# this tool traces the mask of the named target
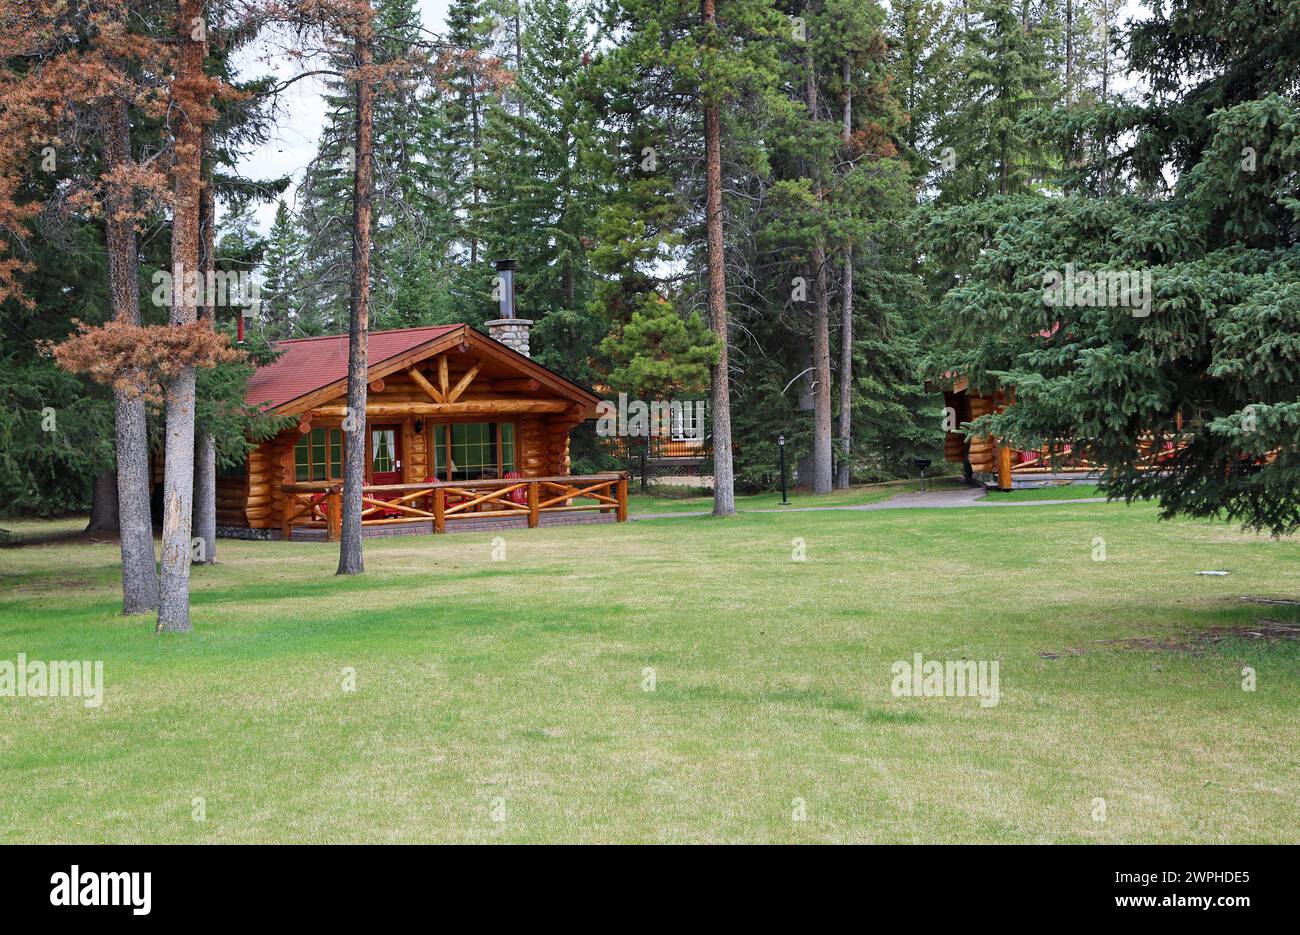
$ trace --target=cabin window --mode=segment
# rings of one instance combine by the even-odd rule
[[[376,430],[372,432],[373,460],[373,473],[385,473],[397,471],[395,457],[395,430],[388,430]]]
[[[452,480],[470,480],[499,477],[516,470],[515,449],[515,428],[513,423],[466,423],[450,425]],[[447,479],[447,426],[437,426],[434,430],[434,450],[435,474],[440,479]]]
[[[301,437],[295,446],[295,478],[297,482],[341,479],[342,441],[342,433],[340,429],[314,429]]]
[[[502,475],[506,472],[511,472],[517,470],[515,463],[515,452],[514,423],[499,423],[497,426],[499,442],[499,458]]]
[[[495,476],[497,461],[493,443],[493,426],[487,423],[453,424],[452,431],[452,450],[453,478],[464,480]]]
[[[703,436],[702,432],[703,426],[701,416],[702,405],[695,401],[683,401],[670,409],[670,436],[673,441],[689,441],[700,440]]]

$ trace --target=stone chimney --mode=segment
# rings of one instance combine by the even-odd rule
[[[498,285],[500,296],[500,318],[487,322],[489,337],[526,356],[530,356],[529,329],[533,321],[516,318],[515,312],[514,273],[517,262],[508,259],[497,261]]]

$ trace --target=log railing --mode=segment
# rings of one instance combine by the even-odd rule
[[[1053,445],[1045,445],[1032,452],[1033,457],[1025,459],[1022,451],[1021,460],[1013,464],[1011,469],[1014,474],[1033,474],[1076,471],[1101,471],[1103,466],[1090,461],[1078,454],[1078,445],[1064,440]],[[1139,470],[1159,470],[1187,444],[1187,437],[1176,433],[1165,433],[1157,437],[1153,432],[1139,434],[1135,467]]]
[[[362,527],[431,522],[435,533],[444,533],[449,522],[504,517],[525,517],[529,527],[538,527],[542,514],[593,511],[615,514],[618,522],[627,521],[627,472],[599,474],[363,486],[362,491]],[[295,527],[326,529],[329,541],[337,541],[341,532],[342,484],[315,482],[282,485],[281,538],[288,541]]]

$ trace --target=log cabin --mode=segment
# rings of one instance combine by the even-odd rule
[[[626,474],[571,476],[568,436],[573,428],[596,415],[597,396],[530,359],[527,320],[508,318],[488,323],[491,337],[463,324],[370,332],[365,436],[367,449],[362,521],[365,535],[544,525],[553,522],[626,520]],[[297,420],[296,425],[255,446],[240,469],[218,474],[217,519],[220,534],[240,538],[335,539],[339,531],[344,450],[351,435],[344,431],[347,389],[348,336],[289,339],[276,344],[281,356],[249,378],[245,402]]]
[[[983,416],[1000,412],[1015,403],[1015,387],[998,387],[991,390],[974,388],[965,376],[950,374],[940,384],[948,417],[944,448],[944,461],[962,465],[966,478],[1005,490],[1013,489],[1017,484],[1032,485],[1042,480],[1075,481],[1096,479],[1104,467],[1088,461],[1070,438],[1037,448],[1026,448],[1004,443],[991,435],[967,436],[959,427]],[[1176,412],[1174,433],[1144,433],[1137,442],[1138,467],[1142,470],[1159,469],[1186,443],[1182,437],[1183,415]]]

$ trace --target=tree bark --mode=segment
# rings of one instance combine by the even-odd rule
[[[176,120],[171,253],[173,282],[170,324],[177,325],[191,324],[197,319],[197,307],[185,283],[185,276],[197,274],[199,267],[199,214],[204,101],[201,90],[207,40],[194,38],[194,24],[204,16],[204,0],[181,0],[177,25],[179,45],[176,74],[172,89]],[[187,632],[192,630],[188,603],[194,482],[195,424],[195,368],[187,367],[178,372],[166,385],[166,431],[160,600],[157,627],[160,632]]]
[[[841,353],[839,383],[839,411],[838,430],[842,451],[842,455],[837,471],[835,487],[846,490],[851,484],[851,467],[849,460],[851,447],[853,358],[853,243],[850,239],[844,246],[841,311]],[[852,140],[852,104],[851,63],[846,59],[843,63],[842,79],[845,89],[842,132],[842,141],[847,150]]]
[[[210,427],[198,426],[195,456],[194,524],[193,535],[199,544],[199,551],[192,556],[193,561],[204,564],[216,563],[216,465],[215,439]],[[200,267],[205,274],[215,272],[215,192],[213,178],[211,128],[206,128],[203,134],[203,183],[199,216],[200,242]],[[213,289],[204,289],[204,302],[198,312],[200,318],[213,322],[215,318]],[[205,283],[213,281],[205,275]]]
[[[373,127],[373,83],[365,71],[372,62],[368,35],[359,34],[355,41],[354,52],[359,73],[355,91],[356,111],[355,144],[356,161],[354,174],[352,281],[349,335],[348,412],[344,422],[346,437],[340,552],[337,574],[358,574],[364,571],[361,534],[362,490],[369,448],[366,425],[369,290],[370,282],[370,233],[373,193],[372,137]]]
[[[841,322],[841,347],[839,401],[840,408],[838,424],[842,455],[837,474],[836,487],[847,490],[851,483],[851,469],[850,460],[852,421],[853,341],[853,246],[850,242],[844,249]]]
[[[811,255],[813,290],[812,346],[814,374],[813,491],[818,494],[831,492],[832,486],[832,411],[827,266],[824,236],[819,230],[814,236]],[[805,52],[806,98],[810,121],[816,124],[818,109],[818,92],[811,50],[809,46]],[[821,164],[813,165],[813,192],[819,211],[823,206],[823,194]]]
[[[1065,99],[1067,106],[1072,103],[1073,93],[1073,60],[1074,56],[1073,43],[1073,23],[1074,19],[1073,0],[1066,0],[1065,11]]]
[[[95,476],[93,484],[91,514],[85,532],[117,534],[119,524],[119,518],[117,498],[116,471],[105,471]]]
[[[706,233],[708,266],[708,305],[711,328],[719,340],[720,354],[711,374],[711,415],[713,424],[714,474],[714,516],[730,516],[735,514],[728,360],[729,326],[726,299],[722,205],[720,122],[719,104],[706,90],[703,100],[703,125],[705,140]],[[716,24],[715,0],[702,0],[702,17],[705,25],[710,28]]]
[[[145,406],[142,400],[118,391],[114,392],[118,527],[122,571],[123,615],[146,613],[158,607],[159,589],[150,505],[151,499],[150,457]],[[114,319],[136,325],[140,322],[137,240],[133,221],[128,215],[132,194],[117,190],[115,185],[108,195],[106,235],[110,300]],[[114,96],[106,102],[101,112],[105,164],[109,170],[130,160],[130,126],[126,102]]]

